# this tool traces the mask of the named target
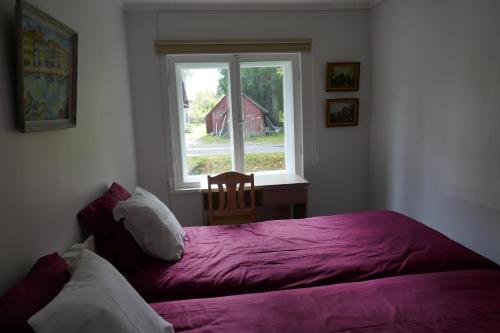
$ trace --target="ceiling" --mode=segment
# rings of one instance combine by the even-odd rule
[[[363,9],[372,8],[383,0],[121,0],[127,9],[206,9],[214,8],[218,10],[243,9],[273,9],[277,10],[296,9],[316,9],[320,10],[337,9]]]

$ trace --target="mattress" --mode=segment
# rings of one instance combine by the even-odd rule
[[[434,230],[404,215],[389,211],[370,211],[357,213],[301,219],[272,221],[240,225],[185,228],[186,238],[183,258],[174,264],[156,260],[149,262],[143,269],[128,276],[128,280],[148,302],[220,296],[307,287],[409,274],[457,270],[499,268],[496,264],[471,251]]]

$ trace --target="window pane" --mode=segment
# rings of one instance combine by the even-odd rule
[[[178,96],[182,96],[183,106],[182,115],[184,122],[184,155],[183,167],[185,177],[215,174],[231,170],[233,165],[231,151],[230,124],[229,77],[229,70],[227,64],[182,64],[180,69],[181,81],[178,80]]]
[[[241,77],[242,107],[244,122],[243,130],[244,146],[245,172],[286,170],[285,147],[285,136],[284,83],[284,66],[278,64],[257,62],[259,63],[241,63]]]

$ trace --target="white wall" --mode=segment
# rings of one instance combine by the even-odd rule
[[[115,180],[132,189],[136,182],[135,157],[128,72],[122,9],[112,0],[105,1],[99,0],[31,0],[30,2],[71,27],[79,33],[78,100],[77,128],[33,133],[20,133],[15,127],[15,84],[13,31],[14,19],[14,0],[1,0],[0,6],[0,220],[0,294],[22,276],[40,256],[57,250],[64,251],[74,242],[81,240],[81,231],[76,218],[77,212],[102,192],[111,182]]]
[[[465,0],[386,0],[371,12],[372,86],[372,107],[370,165],[371,203],[374,208],[388,208],[398,210],[417,218],[486,256],[500,263],[500,2],[496,0],[469,1]]]
[[[170,194],[165,181],[172,175],[171,148],[168,113],[162,98],[167,92],[162,89],[161,57],[155,54],[151,43],[156,39],[234,39],[311,38],[313,42],[313,52],[303,56],[303,85],[304,151],[305,176],[310,182],[309,215],[329,214],[366,209],[368,204],[368,161],[369,97],[369,53],[368,10],[353,11],[326,11],[308,12],[288,11],[179,11],[159,12],[147,11],[126,13],[126,20],[132,89],[134,121],[138,162],[138,182],[158,195],[169,204],[184,225],[202,225],[201,194]],[[362,65],[360,92],[335,94],[325,92],[326,63],[334,61],[360,61]],[[326,98],[343,97],[360,97],[360,125],[356,127],[326,129],[324,123]]]

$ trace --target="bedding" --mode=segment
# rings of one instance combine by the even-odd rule
[[[123,221],[115,222],[113,215],[113,210],[117,203],[128,199],[132,196],[126,189],[117,183],[113,183],[107,191],[101,196],[93,201],[78,213],[78,218],[80,221],[95,238],[95,245],[100,255],[111,263],[119,270],[123,272],[127,272],[136,270],[142,267],[147,261],[148,257],[142,250],[128,230],[124,226]]]
[[[241,225],[201,227],[185,227],[186,234],[183,258],[174,264],[158,260],[151,260],[140,270],[128,275],[128,280],[148,302],[208,297],[316,286],[335,283],[357,281],[398,275],[468,269],[499,269],[496,264],[458,244],[440,233],[404,215],[389,211],[371,211],[366,212],[302,219],[272,221]]]
[[[107,261],[87,249],[82,250],[71,278],[58,295],[42,309],[33,315],[28,321],[29,325],[38,333],[53,333],[57,332],[86,333],[104,332],[109,333],[174,333],[172,325],[160,317],[137,293],[117,270]]]
[[[122,220],[125,227],[131,234],[144,251],[152,257],[169,261],[178,261],[182,256],[185,233],[175,216],[168,208],[168,207],[155,196],[142,188],[137,187],[132,197],[124,201],[118,202],[113,210],[113,215],[116,221]]]
[[[470,333],[475,332],[500,332],[500,271],[492,270],[468,270],[393,277],[366,281],[298,289],[212,298],[175,301],[152,304],[153,308],[166,320],[174,325],[175,332],[198,333],[204,332],[233,333],[274,333],[313,332],[317,333],[352,332],[364,333],[397,332],[415,333],[436,332]]]
[[[70,277],[67,262],[56,253],[40,257],[26,276],[14,287],[5,293],[0,299],[0,332],[21,333],[33,333],[32,329],[27,323],[28,319],[35,313],[47,305],[59,292]]]
[[[77,243],[71,246],[71,248],[61,256],[68,264],[69,265],[68,270],[71,272],[73,269],[79,257],[82,250],[86,249],[95,253],[96,252],[94,236],[90,236],[82,243]]]

